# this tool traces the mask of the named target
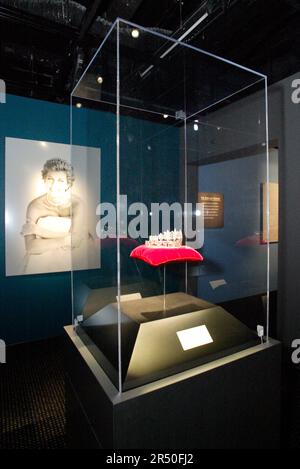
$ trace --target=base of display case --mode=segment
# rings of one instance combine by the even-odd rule
[[[66,333],[66,363],[69,382],[84,412],[82,416],[88,424],[91,438],[83,443],[81,428],[82,422],[74,425],[72,412],[67,413],[67,427],[69,431],[70,447],[79,448],[138,449],[206,449],[275,448],[279,447],[280,425],[280,391],[281,347],[278,342],[271,340],[267,343],[261,344],[180,373],[120,394],[71,325],[64,329]],[[67,405],[69,399],[67,392]]]
[[[170,294],[148,297],[122,302],[120,314],[121,332],[122,380],[122,390],[125,391],[164,378],[168,376],[240,351],[259,344],[260,340],[257,335],[246,326],[222,308],[199,298],[180,292]],[[76,329],[78,334],[94,356],[115,386],[119,386],[118,361],[118,303],[110,303],[96,313],[84,320]],[[195,330],[200,345],[191,344]]]

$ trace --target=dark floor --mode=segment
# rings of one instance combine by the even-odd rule
[[[1,365],[0,370],[1,427],[0,436],[0,449],[68,449],[71,441],[67,438],[66,429],[65,406],[65,382],[63,340],[59,338],[33,344],[21,345],[9,348],[7,355],[7,365]],[[283,405],[282,446],[291,449],[300,449],[300,371],[292,369],[284,372],[283,387]],[[75,397],[73,405],[77,406]],[[77,429],[80,433],[80,422]],[[74,408],[74,413],[80,410]]]
[[[61,449],[66,448],[65,415],[65,380],[63,362],[63,346],[61,338],[48,341],[16,346],[7,349],[7,365],[1,365],[0,372],[1,419],[0,448],[17,449]]]

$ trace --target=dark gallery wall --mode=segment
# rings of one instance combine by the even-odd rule
[[[300,114],[300,103],[292,99],[292,95],[299,99],[300,94],[299,88],[300,72],[268,88],[269,112],[269,136],[271,144],[278,148],[279,209],[279,245],[271,244],[271,288],[275,289],[277,282],[278,296],[277,319],[278,328],[277,336],[288,349],[294,340],[300,338],[300,316],[299,312],[300,296],[299,280],[300,250],[300,183],[300,134],[299,130]],[[234,105],[227,107],[230,125],[237,121],[235,115],[240,115],[244,121],[251,120],[255,117],[255,103],[261,99],[261,95],[257,94],[238,102],[236,109]],[[213,167],[207,163],[198,170],[212,180],[202,178],[201,190],[210,190],[214,187],[212,173]],[[236,168],[236,194],[242,184],[248,181],[241,181],[238,170],[239,165],[245,165],[247,161],[236,164],[228,162],[216,166],[230,172],[230,168]],[[243,219],[245,215],[239,201],[227,186],[222,189],[229,195],[229,199]],[[192,132],[191,147],[195,148],[203,146],[203,135]],[[276,177],[276,170],[271,159],[270,175],[273,182]],[[225,262],[225,268],[230,277],[235,276],[230,267],[230,262]],[[226,297],[230,290],[222,287],[217,295]],[[250,175],[253,170],[254,156],[248,159]],[[219,242],[219,248],[214,252],[218,261],[222,250]],[[246,141],[246,146],[251,145],[256,142]],[[265,177],[262,171],[260,178]],[[208,289],[204,284],[203,289]],[[220,189],[224,183],[220,183]],[[215,238],[218,233],[214,233]]]
[[[205,261],[198,280],[198,290],[200,296],[215,303],[222,303],[241,298],[248,298],[264,294],[267,290],[267,246],[261,242],[262,220],[262,185],[267,179],[266,136],[266,104],[264,92],[264,82],[261,82],[258,92],[255,86],[250,96],[236,95],[233,103],[227,103],[198,118],[198,126],[195,130],[193,125],[188,127],[188,156],[190,169],[197,171],[197,182],[194,186],[194,192],[214,192],[224,195],[224,225],[216,228],[205,229],[204,244],[202,251]],[[271,259],[270,270],[270,290],[277,290],[277,271],[278,243],[273,243],[270,248]],[[270,155],[270,181],[278,183],[278,150],[273,150]],[[269,138],[275,148],[274,142],[278,136],[278,125],[273,123]],[[272,92],[271,116],[278,100]]]
[[[241,298],[264,294],[267,289],[267,251],[266,246],[260,242],[261,222],[261,184],[266,181],[266,158],[264,154],[261,154],[203,166],[199,169],[199,190],[206,192],[217,192],[224,195],[224,228],[205,230],[205,242],[203,251],[204,257],[210,259],[218,268],[210,274],[200,278],[199,283],[200,296],[219,303]],[[270,291],[277,291],[277,272],[278,244],[274,243],[270,245]],[[270,181],[278,183],[278,158],[277,151],[270,151]],[[215,290],[211,286],[211,282],[224,279],[226,283]]]
[[[286,347],[290,347],[293,340],[300,338],[300,314],[299,310],[300,298],[300,284],[299,277],[300,255],[300,135],[299,127],[300,119],[300,102],[293,100],[292,95],[298,90],[297,97],[300,97],[300,71],[299,73],[275,85],[276,92],[280,97],[280,104],[274,116],[271,115],[271,119],[281,119],[282,134],[279,145],[280,156],[279,163],[280,195],[280,235],[279,258],[279,280],[278,313],[280,329],[280,335]]]

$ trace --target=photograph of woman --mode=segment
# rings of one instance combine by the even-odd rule
[[[70,263],[70,250],[80,248],[81,244],[88,240],[88,232],[84,222],[84,209],[83,203],[80,198],[71,193],[71,188],[75,178],[72,166],[66,161],[59,158],[46,161],[41,173],[45,186],[45,194],[31,201],[27,207],[26,222],[21,230],[24,237],[26,253],[25,266],[25,272],[32,273],[39,270],[46,265],[51,269],[55,266],[58,270],[68,263]]]
[[[5,186],[6,206],[5,226],[6,230],[6,275],[28,275],[100,268],[100,243],[96,232],[97,220],[96,210],[100,200],[100,149],[75,145],[71,146],[59,143],[20,139],[6,137],[6,182]]]

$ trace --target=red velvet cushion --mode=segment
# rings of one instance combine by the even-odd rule
[[[147,247],[144,245],[140,245],[131,252],[130,257],[133,258],[139,259],[153,266],[159,266],[163,264],[174,262],[199,261],[197,262],[203,261],[203,257],[199,252],[192,248],[187,246],[183,246],[178,248],[162,247],[154,247],[156,248]]]

